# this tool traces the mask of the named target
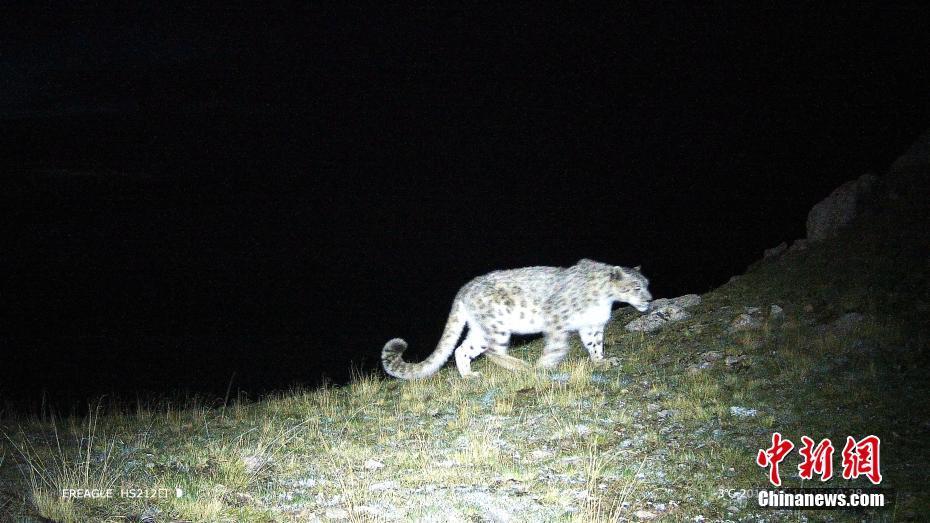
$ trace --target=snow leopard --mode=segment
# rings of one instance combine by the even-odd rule
[[[455,296],[446,325],[437,347],[425,360],[419,363],[408,363],[401,358],[408,344],[401,338],[390,339],[382,349],[382,364],[388,375],[403,379],[416,379],[428,377],[438,371],[454,352],[457,369],[462,377],[477,377],[481,374],[471,369],[471,361],[485,352],[495,364],[512,369],[529,369],[530,365],[522,360],[506,354],[511,335],[543,333],[545,342],[543,351],[535,366],[541,368],[555,367],[569,351],[568,337],[572,331],[577,331],[592,360],[598,362],[604,360],[604,326],[609,321],[613,302],[626,302],[641,312],[647,312],[652,297],[648,289],[648,280],[640,271],[640,267],[613,266],[588,259],[582,259],[569,268],[541,266],[495,271],[476,278],[464,285]],[[455,348],[465,326],[469,329],[463,342]]]

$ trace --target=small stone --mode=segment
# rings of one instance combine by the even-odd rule
[[[737,417],[755,417],[758,413],[757,409],[737,406],[730,406],[730,414]]]
[[[645,510],[639,510],[634,512],[634,516],[642,520],[652,520],[656,518],[658,514]]]
[[[783,308],[776,304],[772,304],[770,307],[770,311],[769,313],[770,317],[775,318],[781,318],[784,316],[784,312]]]
[[[243,463],[247,472],[251,473],[255,473],[259,471],[264,468],[269,463],[264,457],[251,455],[242,457]]]
[[[691,374],[696,374],[703,370],[713,367],[713,362],[701,362],[699,363],[692,364],[687,367],[687,371]]]
[[[720,351],[708,351],[701,354],[701,358],[705,361],[710,362],[720,360],[725,355]]]
[[[732,355],[726,357],[724,361],[727,366],[732,366],[738,364],[746,359],[746,355],[732,356]]]
[[[384,467],[384,464],[381,462],[373,459],[365,460],[364,468],[370,470],[376,470]]]
[[[530,457],[535,460],[540,460],[552,457],[553,453],[552,451],[542,449],[538,449],[530,452]]]
[[[803,308],[804,311],[809,313],[814,311],[814,309],[813,305],[809,304],[805,304]]]
[[[735,332],[756,329],[761,327],[761,321],[757,318],[748,314],[744,313],[737,316],[731,323],[729,329],[730,332]]]

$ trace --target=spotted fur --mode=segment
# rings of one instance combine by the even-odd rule
[[[400,338],[389,340],[382,350],[382,365],[388,374],[403,379],[424,378],[437,372],[454,353],[458,371],[464,377],[478,376],[470,367],[471,360],[486,352],[495,364],[514,369],[528,366],[524,361],[506,354],[511,334],[544,333],[545,346],[536,366],[547,368],[556,366],[568,352],[568,335],[576,330],[593,361],[603,360],[604,327],[609,319],[613,302],[627,302],[641,312],[646,311],[652,298],[647,288],[648,281],[637,268],[612,266],[583,258],[572,267],[532,267],[492,272],[474,279],[462,287],[456,295],[444,331],[434,352],[420,363],[408,363],[401,357],[408,344]],[[456,348],[456,343],[467,324],[468,333],[463,343]]]

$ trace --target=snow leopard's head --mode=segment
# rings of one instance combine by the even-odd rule
[[[640,273],[641,267],[639,266],[632,268],[617,266],[612,268],[610,276],[610,281],[614,295],[617,300],[628,303],[641,312],[646,312],[649,307],[649,303],[652,299],[652,296],[648,290],[648,279]]]

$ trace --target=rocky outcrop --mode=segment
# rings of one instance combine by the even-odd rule
[[[785,252],[788,248],[787,242],[782,242],[777,246],[769,249],[765,249],[763,254],[763,258],[769,258],[774,256],[778,256]]]
[[[856,217],[871,198],[878,179],[874,174],[864,174],[857,179],[845,183],[836,189],[825,199],[813,206],[808,215],[806,227],[808,241],[818,241],[834,236],[840,229],[848,224]]]
[[[625,327],[627,331],[639,331],[652,332],[669,323],[688,319],[691,315],[684,309],[697,305],[701,302],[700,296],[693,294],[690,294],[671,299],[665,298],[657,299],[652,302],[648,313],[628,323]]]

